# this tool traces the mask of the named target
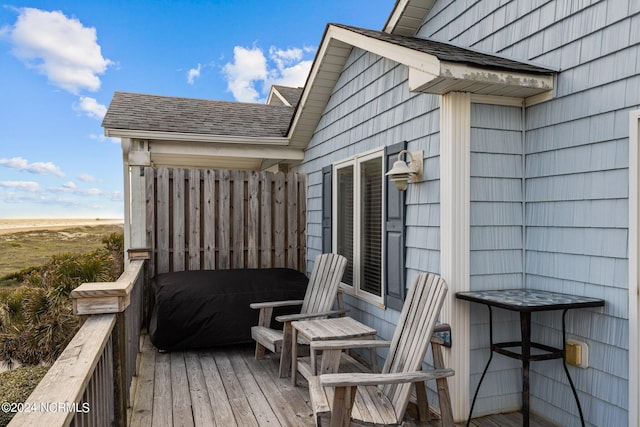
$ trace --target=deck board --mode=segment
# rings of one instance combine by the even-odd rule
[[[262,360],[254,360],[253,346],[242,346],[200,351],[160,353],[151,345],[148,336],[144,336],[142,348],[139,358],[139,373],[135,383],[133,405],[130,409],[130,425],[134,427],[163,426],[274,426],[286,426],[305,427],[314,425],[306,381],[300,378],[299,387],[292,387],[289,378],[278,378],[278,358],[268,356]],[[508,426],[519,426],[522,422],[522,415],[518,413],[494,415],[473,420],[471,425],[475,427]],[[532,415],[531,427],[550,427],[554,425]],[[440,426],[439,420],[429,422],[409,423],[418,426],[433,427]]]

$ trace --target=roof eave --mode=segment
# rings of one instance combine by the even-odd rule
[[[428,15],[436,0],[397,0],[393,10],[383,28],[383,32],[394,34],[411,36],[415,35],[425,17]]]
[[[553,91],[554,78],[552,69],[548,74],[521,72],[484,67],[455,62],[441,61],[434,55],[368,36],[342,27],[329,24],[326,29],[304,89],[302,96],[293,116],[288,136],[292,147],[306,148],[318,124],[352,48],[356,47],[405,65],[409,68],[409,85],[411,91],[436,94],[443,94],[453,91],[461,91],[486,95],[496,95],[526,98],[547,95]]]
[[[285,146],[289,144],[289,139],[286,137],[280,137],[258,136],[254,137],[246,136],[224,135],[189,133],[140,130],[109,128],[104,128],[105,136],[110,137],[129,138],[133,139],[193,142],[236,144],[269,145],[274,146]]]

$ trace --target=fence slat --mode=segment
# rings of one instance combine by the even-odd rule
[[[185,194],[184,188],[185,184],[184,171],[181,169],[174,169],[173,172],[173,256],[173,271],[183,271],[185,268]]]
[[[155,273],[154,269],[156,264],[155,259],[155,252],[156,248],[155,233],[156,226],[155,213],[155,174],[153,168],[149,167],[145,167],[145,190],[146,200],[145,199],[146,206],[146,234],[147,244],[151,252],[151,259],[149,263],[149,273],[150,277],[154,277]]]
[[[261,179],[262,183],[261,190],[260,216],[261,220],[261,233],[260,237],[261,241],[260,260],[260,268],[268,268],[272,266],[272,182],[273,174],[269,173],[261,172]]]
[[[230,171],[224,169],[221,173],[219,199],[218,233],[218,245],[219,251],[218,255],[219,261],[218,268],[223,269],[230,269],[230,233],[229,233],[231,224],[230,213]]]
[[[245,213],[244,204],[244,189],[245,173],[242,171],[232,170],[233,188],[233,206],[232,204],[233,218],[233,259],[232,268],[244,268],[244,249],[245,245],[244,240],[244,211]]]
[[[297,180],[297,174],[291,172],[286,174],[287,198],[287,226],[286,230],[287,244],[287,268],[298,269],[298,235],[298,226],[297,205],[298,201],[297,194],[298,189]]]
[[[275,201],[274,206],[275,210],[274,215],[274,227],[273,231],[274,237],[275,249],[273,266],[279,268],[284,268],[286,264],[286,251],[285,247],[286,243],[285,239],[286,221],[286,201],[285,174],[279,171],[275,176]]]
[[[298,181],[297,195],[298,199],[298,237],[299,241],[298,246],[298,270],[306,273],[305,268],[306,270],[306,194],[307,186],[306,175],[298,174]]]
[[[203,223],[204,235],[204,269],[215,269],[215,226],[216,222],[215,211],[215,180],[216,178],[215,171],[211,170],[206,170],[204,174],[204,219]]]
[[[306,176],[293,173],[249,172],[242,171],[157,168],[153,179],[154,168],[147,168],[149,177],[144,180],[147,200],[147,232],[149,244],[155,251],[155,262],[151,261],[150,270],[156,274],[172,271],[206,269],[253,268],[293,268],[304,272],[306,268]]]
[[[156,273],[164,273],[169,271],[169,182],[169,170],[166,168],[158,168],[157,186],[158,190],[157,197],[157,240],[158,244],[157,251],[157,268]]]
[[[196,169],[191,169],[189,172],[189,221],[188,225],[189,229],[189,270],[200,270],[200,235],[201,231],[200,226],[200,184],[201,182],[200,171]]]
[[[259,237],[259,177],[258,172],[252,172],[249,174],[248,191],[248,204],[247,227],[247,268],[257,268],[259,265],[258,257]]]

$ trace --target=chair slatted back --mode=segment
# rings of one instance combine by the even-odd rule
[[[347,264],[347,259],[343,256],[338,254],[328,253],[319,255],[315,260],[314,265],[309,281],[307,289],[301,309],[301,313],[316,313],[330,311],[335,300],[339,284],[341,280]]]
[[[447,292],[448,287],[444,280],[435,274],[423,274],[414,277],[403,307],[382,372],[389,373],[411,372],[420,370],[437,320]],[[382,390],[392,403],[399,420],[403,418],[410,396],[411,384],[393,384],[383,386]]]

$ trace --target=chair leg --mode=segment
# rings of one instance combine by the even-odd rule
[[[441,378],[436,379],[442,426],[447,426],[454,427],[454,423],[451,402],[447,379],[448,378]],[[442,354],[442,346],[432,342],[432,347],[434,366],[437,369],[444,369],[444,362]]]
[[[266,349],[264,346],[259,343],[256,342],[255,355],[255,359],[259,360],[263,359],[265,355]]]
[[[279,376],[281,378],[289,377],[291,368],[292,336],[292,329],[291,322],[285,322],[283,328],[283,338],[281,351],[280,355]]]
[[[429,408],[428,400],[425,387],[426,385],[424,381],[414,383],[416,390],[418,416],[418,421],[431,421],[431,416]]]

